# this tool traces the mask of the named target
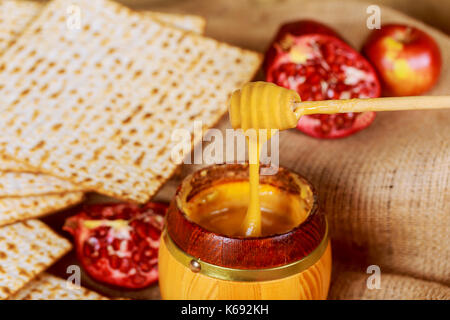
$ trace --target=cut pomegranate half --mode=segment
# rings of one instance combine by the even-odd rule
[[[278,34],[275,41],[269,50],[270,55],[266,56],[266,80],[287,88],[295,90],[299,93],[302,100],[307,101],[335,99],[368,98],[380,96],[380,85],[373,67],[356,51],[339,38],[332,35],[326,26],[319,27],[308,26],[307,31],[315,30],[323,33],[288,32],[283,35]],[[310,136],[321,138],[338,138],[347,136],[363,129],[369,125],[375,117],[374,113],[356,113],[329,115],[319,115],[303,116],[299,121],[297,128]],[[312,23],[302,22],[298,24],[302,29]],[[295,27],[292,25],[284,30],[291,30]]]
[[[366,112],[362,113],[345,113],[330,115],[317,115],[305,116],[300,119],[296,127],[303,132],[311,136],[321,138],[327,138],[331,139],[335,138],[339,138],[350,135],[367,127],[372,123],[376,115],[375,112]]]
[[[270,67],[279,54],[278,45],[288,48],[291,46],[290,42],[294,41],[295,37],[299,37],[303,35],[310,34],[322,34],[336,37],[339,38],[341,37],[333,30],[329,27],[323,24],[316,22],[312,20],[301,20],[283,24],[279,29],[271,45],[266,52],[264,61],[263,66],[264,72],[268,73],[267,72]]]
[[[92,278],[104,283],[130,289],[138,289],[146,287],[158,280],[157,261],[160,237],[164,222],[164,216],[168,206],[163,203],[149,203],[141,207],[133,204],[119,203],[85,206],[81,212],[67,219],[63,229],[71,233],[74,237],[77,255],[83,267]]]

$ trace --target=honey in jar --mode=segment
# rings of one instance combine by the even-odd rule
[[[238,181],[219,185],[203,190],[189,201],[186,205],[186,213],[188,218],[206,229],[219,234],[234,237],[246,237],[244,230],[240,229],[247,213],[249,194],[249,181]],[[309,191],[306,186],[304,191],[305,195],[303,198],[294,193],[290,193],[268,184],[259,184],[259,195],[261,215],[261,237],[285,233],[291,230],[305,220],[307,217],[312,205],[311,197],[305,196]]]

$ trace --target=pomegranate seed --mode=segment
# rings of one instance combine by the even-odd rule
[[[138,253],[137,251],[133,253],[132,256],[132,260],[137,263],[138,262],[142,259],[141,258],[139,252]]]
[[[159,232],[152,228],[152,229],[149,230],[149,235],[151,239],[156,240],[160,238],[160,232]]]
[[[111,275],[111,271],[108,269],[101,269],[102,271],[103,276],[105,276],[106,277]],[[99,268],[101,268],[103,264],[99,261]]]
[[[147,251],[146,249],[143,253],[146,259],[147,258],[152,256],[154,251],[149,249]]]
[[[314,95],[314,100],[323,100],[323,96],[321,92],[319,92]]]
[[[108,257],[108,253],[107,248],[106,246],[102,246],[101,245],[100,250],[99,252],[101,257],[104,258]]]
[[[147,241],[148,240],[144,239],[138,244],[137,249],[137,251],[142,252],[147,249],[148,245]]]
[[[346,59],[345,58],[344,56],[340,55],[336,57],[335,62],[337,64],[341,65],[345,64]]]
[[[127,243],[126,250],[128,251],[132,250],[133,246],[134,246],[134,242],[130,240],[128,240]]]
[[[286,64],[285,66],[285,70],[287,74],[292,75],[296,73],[296,68],[294,64]]]
[[[136,228],[138,224],[138,220],[132,220],[129,224],[132,228]]]
[[[337,115],[336,116],[334,122],[337,128],[340,129],[344,126],[345,120],[344,116],[339,114]]]
[[[132,240],[130,242],[132,243],[128,245],[131,245],[131,247],[135,245],[134,244],[135,242],[139,242],[140,240],[140,238],[138,234],[133,230],[132,232],[131,230],[131,236]]]
[[[109,257],[110,266],[114,269],[119,269],[119,268],[121,264],[120,258],[116,255],[113,255]]]
[[[133,212],[130,208],[125,208],[122,212],[123,219],[127,220],[131,219]]]
[[[139,223],[136,227],[136,233],[143,239],[145,239],[147,235],[147,228],[146,224],[143,223]]]
[[[133,275],[131,279],[134,284],[139,285],[141,284],[146,280],[145,277],[138,273],[137,273]]]
[[[314,84],[318,84],[320,82],[321,78],[316,72],[315,74],[313,74],[308,78],[308,82],[313,85]]]
[[[120,269],[120,271],[124,273],[128,273],[131,268],[131,263],[129,259],[125,258],[121,260]]]
[[[145,262],[141,262],[139,265],[140,269],[144,272],[147,272],[151,270],[151,266]]]
[[[117,251],[120,250],[120,245],[121,247],[122,240],[115,238],[112,243],[112,247]]]
[[[102,238],[106,237],[109,231],[110,227],[104,226],[97,228],[95,233],[96,237],[101,238]]]
[[[95,258],[94,255],[96,253],[98,257],[98,252],[95,251],[95,247],[94,249],[89,243],[85,243],[83,249],[84,254],[88,257]]]
[[[322,132],[323,133],[325,134],[331,131],[331,126],[325,123],[321,123],[323,124],[320,127],[320,128]]]

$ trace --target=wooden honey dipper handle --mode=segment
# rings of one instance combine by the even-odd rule
[[[450,96],[411,96],[409,97],[394,97],[376,98],[358,99],[336,100],[312,101],[298,102],[294,102],[294,112],[299,116],[311,114],[328,114],[354,112],[377,111],[390,111],[413,110],[450,109]]]

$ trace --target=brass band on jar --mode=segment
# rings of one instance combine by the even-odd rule
[[[165,228],[162,236],[170,253],[179,263],[188,268],[193,272],[217,279],[229,281],[240,281],[244,282],[276,280],[300,273],[306,270],[316,263],[323,256],[328,244],[328,223],[326,222],[324,237],[318,246],[307,256],[299,260],[289,264],[277,267],[264,269],[253,270],[228,268],[215,265],[202,261],[184,252],[174,243]]]

